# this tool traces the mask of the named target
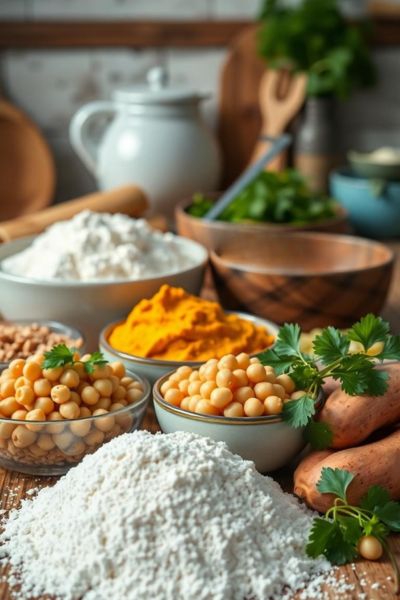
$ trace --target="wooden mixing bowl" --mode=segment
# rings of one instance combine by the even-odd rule
[[[216,287],[221,303],[228,309],[243,310],[279,323],[298,322],[304,330],[331,325],[343,328],[348,326],[368,312],[379,313],[386,299],[392,275],[394,258],[392,251],[383,244],[358,237],[318,233],[295,233],[283,235],[271,234],[261,239],[250,236],[223,244],[215,251],[211,252],[211,264]]]
[[[303,231],[317,231],[333,233],[349,233],[348,212],[338,203],[336,207],[336,216],[329,219],[325,219],[308,225],[277,224],[271,223],[234,223],[219,221],[207,221],[201,218],[191,216],[185,211],[192,202],[192,198],[186,200],[177,206],[175,212],[176,227],[179,235],[189,238],[200,243],[210,250],[214,250],[222,244],[239,239],[245,243],[250,236],[262,240],[265,236],[273,234],[284,234]],[[207,195],[213,198],[218,199],[219,193]]]

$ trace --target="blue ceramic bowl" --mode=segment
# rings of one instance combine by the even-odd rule
[[[352,225],[359,234],[369,237],[378,238],[387,238],[400,236],[400,182],[393,182],[362,178],[354,174],[347,168],[332,172],[330,179],[330,194],[346,208]]]

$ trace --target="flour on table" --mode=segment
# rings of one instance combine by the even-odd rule
[[[90,211],[83,211],[69,220],[56,223],[36,238],[28,248],[2,261],[3,270],[13,274],[43,280],[85,281],[127,279],[135,280],[172,273],[193,266],[193,260],[185,254],[176,236],[170,233],[162,233],[151,228],[144,219],[134,219],[122,214],[97,213]]]
[[[314,514],[299,504],[293,496],[284,493],[276,482],[257,473],[253,464],[228,451],[226,444],[183,432],[165,435],[139,431],[118,437],[87,457],[52,487],[41,490],[35,498],[23,501],[21,508],[12,512],[1,537],[5,554],[21,581],[23,598],[47,594],[68,600],[108,600],[112,598],[128,600],[257,600],[290,599],[296,590],[303,590],[302,598],[321,598],[320,587],[327,579],[332,566],[324,559],[313,560],[306,556],[304,549]]]

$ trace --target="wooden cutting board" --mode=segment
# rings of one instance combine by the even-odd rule
[[[53,196],[55,183],[55,172],[53,159],[48,146],[38,129],[28,117],[10,103],[0,99],[0,220],[4,220],[34,212],[43,208],[50,204]]]

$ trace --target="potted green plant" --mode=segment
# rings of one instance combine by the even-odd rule
[[[352,23],[347,21],[340,11],[337,0],[301,0],[296,7],[289,7],[281,0],[266,0],[261,15],[261,25],[259,37],[259,49],[261,54],[268,62],[270,68],[289,69],[295,72],[305,72],[308,76],[306,106],[302,121],[297,132],[295,148],[295,166],[308,178],[315,191],[326,191],[329,171],[338,161],[339,150],[335,112],[336,99],[346,99],[357,89],[372,85],[375,81],[375,71],[366,39],[368,28],[365,23]]]

